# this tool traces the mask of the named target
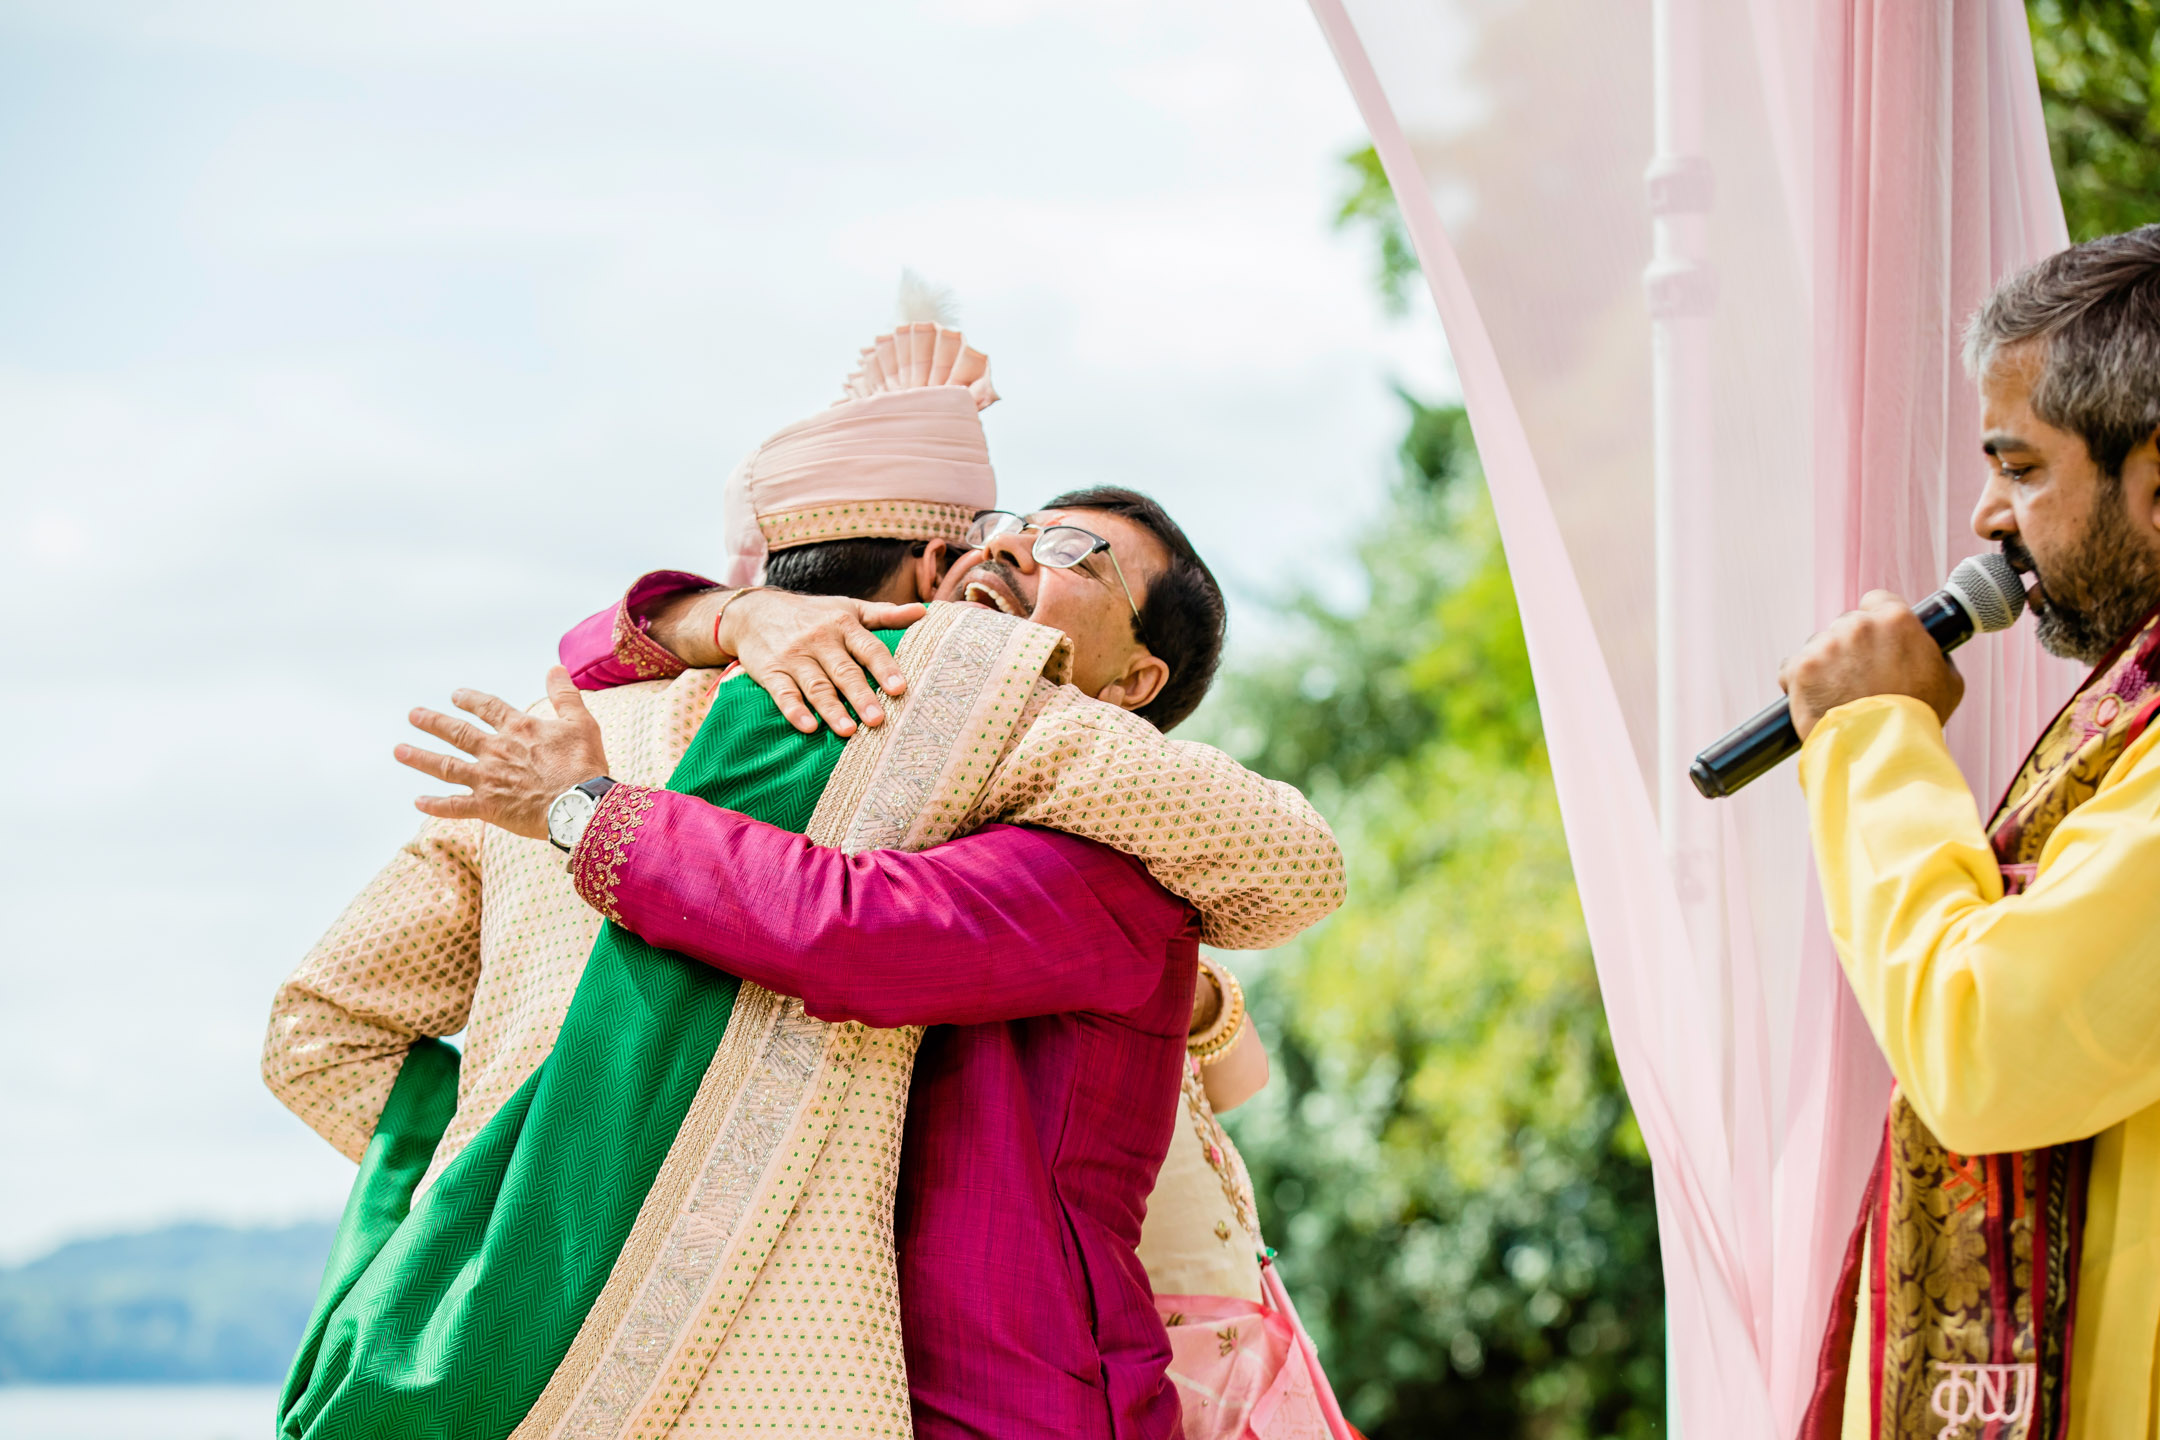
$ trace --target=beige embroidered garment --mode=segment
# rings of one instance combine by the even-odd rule
[[[1263,1299],[1259,1255],[1263,1246],[1250,1178],[1241,1155],[1210,1104],[1198,1064],[1187,1063],[1181,1088],[1178,1126],[1149,1202],[1138,1252],[1156,1295],[1229,1297],[1259,1304]]]
[[[889,1214],[916,1033],[823,1025],[790,1003],[745,985],[726,1038],[599,1304],[520,1434],[626,1434],[657,1427],[790,1433],[846,1421],[848,1433],[907,1434]],[[899,657],[912,682],[886,725],[850,741],[811,826],[812,839],[853,849],[925,845],[996,818],[1045,825],[1101,840],[1143,860],[1162,883],[1201,910],[1206,939],[1225,947],[1278,944],[1340,903],[1341,861],[1325,825],[1295,791],[1252,775],[1210,748],[1167,740],[1143,722],[1062,686],[1064,638],[974,607],[939,607],[903,641]],[[377,878],[279,992],[265,1054],[265,1077],[280,1097],[349,1155],[363,1148],[413,1038],[468,1029],[457,1111],[429,1170],[435,1177],[550,1051],[601,918],[577,900],[560,855],[545,844],[453,824],[430,824]],[[712,699],[716,675],[698,672],[593,696],[617,778],[658,784],[687,746]],[[835,1264],[859,1281],[833,1285]]]

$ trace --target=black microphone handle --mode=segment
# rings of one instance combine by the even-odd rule
[[[1781,697],[1698,754],[1690,766],[1689,777],[1700,794],[1712,799],[1731,795],[1799,751],[1802,743],[1791,718],[1789,698]]]
[[[1802,742],[1791,720],[1789,698],[1780,698],[1701,752],[1692,763],[1688,774],[1696,789],[1706,798],[1728,797],[1799,751]],[[1938,591],[1920,602],[1913,610],[1928,634],[1948,654],[1974,634],[1974,621],[1961,603],[1947,591]]]

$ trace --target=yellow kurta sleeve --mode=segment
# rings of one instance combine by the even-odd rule
[[[1972,796],[1944,745],[1940,724],[1926,704],[1906,697],[1873,697],[1832,710],[1808,736],[1800,761],[1831,934],[1853,989],[1905,1095],[1944,1146],[1963,1154],[2003,1153],[2089,1137],[2160,1100],[2160,745],[2160,730],[2145,735],[2123,755],[2097,793],[2054,829],[2027,890],[2007,898]]]
[[[451,1035],[464,1028],[480,969],[481,937],[480,822],[431,820],[373,879],[279,989],[274,1000],[261,1063],[265,1082],[284,1104],[351,1159],[360,1159],[412,1043],[419,1037]]]

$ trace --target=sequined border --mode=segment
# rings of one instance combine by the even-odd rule
[[[651,787],[618,783],[603,795],[569,859],[571,879],[578,895],[610,921],[622,921],[614,899],[621,867],[626,861],[628,848],[651,811],[658,791]]]

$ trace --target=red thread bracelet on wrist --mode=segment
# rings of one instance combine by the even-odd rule
[[[727,609],[741,596],[767,587],[753,585],[738,588],[722,598],[715,613],[712,632],[713,649],[725,658],[733,659],[720,643],[720,628]]]

